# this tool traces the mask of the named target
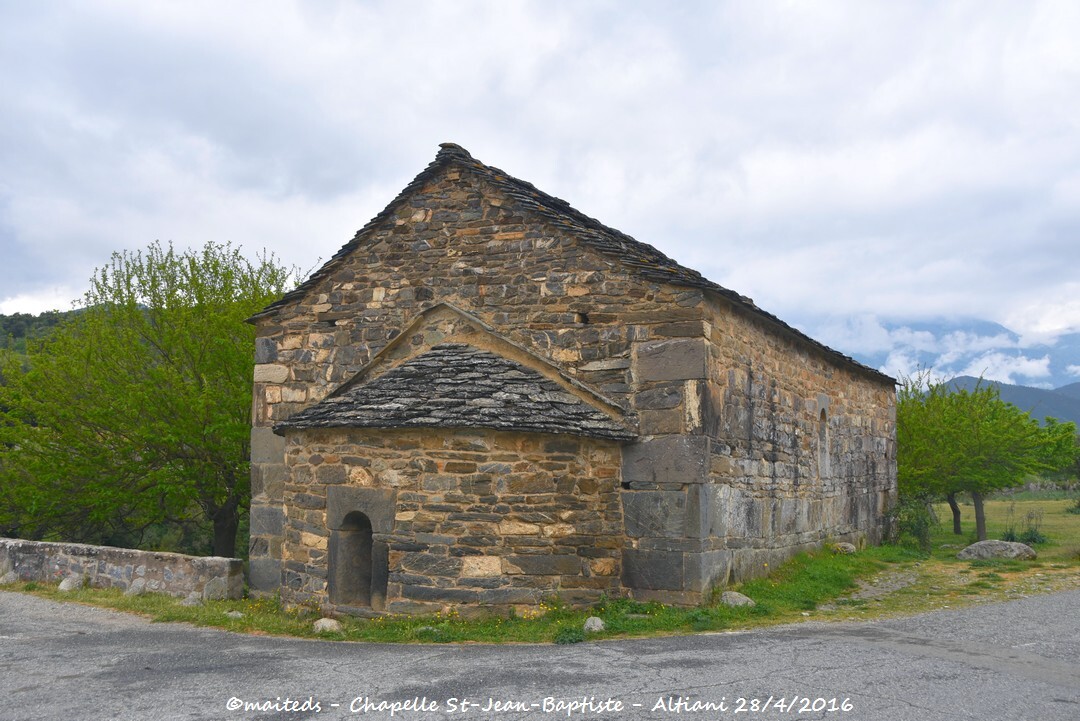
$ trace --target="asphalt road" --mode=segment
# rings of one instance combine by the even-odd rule
[[[832,719],[848,721],[1080,720],[1080,590],[1005,603],[938,612],[904,619],[856,624],[804,624],[761,631],[557,646],[380,646],[246,636],[176,624],[152,624],[138,617],[0,591],[0,721],[123,719],[587,719]]]

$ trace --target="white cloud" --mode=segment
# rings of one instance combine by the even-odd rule
[[[1071,375],[1080,377],[1080,365],[1070,365],[1066,367],[1066,372]]]
[[[0,298],[0,313],[4,314],[27,313],[37,314],[45,310],[57,310],[66,311],[71,309],[74,303],[81,298],[83,292],[70,288],[55,287],[50,289],[44,289],[39,292],[31,294],[24,294]]]
[[[1030,358],[1022,355],[1012,356],[997,352],[990,352],[982,355],[970,362],[957,375],[968,375],[1005,383],[1027,385],[1026,379],[1036,379],[1050,376],[1050,360],[1048,355],[1041,358]]]

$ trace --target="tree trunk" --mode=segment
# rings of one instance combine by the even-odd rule
[[[235,558],[236,539],[239,523],[238,505],[235,499],[230,499],[213,514],[214,535],[213,550],[214,555],[227,558]]]
[[[983,496],[981,492],[972,491],[971,494],[975,510],[977,541],[983,541],[987,539],[983,500]]]
[[[962,535],[961,522],[961,515],[960,508],[957,501],[955,492],[951,492],[947,494],[947,500],[953,516],[953,533],[957,535]]]

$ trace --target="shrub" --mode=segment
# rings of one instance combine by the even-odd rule
[[[1029,545],[1046,543],[1049,539],[1036,528],[1027,528],[1019,537],[1019,541]]]
[[[896,545],[915,549],[928,554],[931,548],[931,529],[937,523],[927,503],[922,499],[907,497],[902,497],[890,512],[890,517],[892,532],[891,542]]]

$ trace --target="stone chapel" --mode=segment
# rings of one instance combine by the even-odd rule
[[[818,343],[740,295],[675,262],[658,251],[448,143],[405,189],[303,284],[250,319],[257,329],[253,408],[250,585],[257,592],[280,592],[286,604],[314,603],[339,614],[424,613],[457,608],[501,613],[535,606],[554,595],[571,604],[593,603],[603,594],[680,604],[700,603],[715,588],[760,575],[793,554],[834,540],[877,544],[887,531],[887,512],[896,495],[895,380]]]

